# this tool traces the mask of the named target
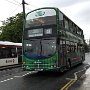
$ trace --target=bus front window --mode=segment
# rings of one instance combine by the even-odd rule
[[[26,24],[25,27],[28,28],[35,26],[47,25],[56,24],[56,11],[53,9],[43,9],[41,10],[37,10],[27,14],[26,20]],[[49,12],[50,12],[50,13],[49,14]]]
[[[24,53],[26,57],[31,58],[37,58],[38,56],[39,54],[40,56],[40,45],[39,44],[40,40],[25,40],[24,47]]]
[[[55,53],[56,51],[56,40],[52,39],[44,39],[40,40],[36,39],[37,40],[26,40],[24,46],[24,53],[26,57],[34,59],[40,59],[49,57]]]
[[[56,40],[50,39],[46,39],[42,40],[42,55],[49,56],[53,55],[56,51]]]

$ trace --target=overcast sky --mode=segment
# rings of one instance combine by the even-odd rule
[[[57,7],[64,13],[79,26],[79,27],[83,29],[85,37],[85,39],[89,39],[90,37],[90,0],[24,0],[30,5],[26,5],[26,13],[29,12],[29,11],[37,8],[45,7],[49,6],[47,7]],[[22,12],[22,4],[21,6],[22,0],[1,0],[0,5],[0,12],[1,10],[0,17],[0,21],[7,20],[5,19],[11,16],[13,16],[18,13]],[[1,21],[0,24],[1,26]]]

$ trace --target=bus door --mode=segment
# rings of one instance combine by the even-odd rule
[[[60,44],[59,55],[59,66],[67,65],[66,64],[66,47],[65,40],[60,40]]]

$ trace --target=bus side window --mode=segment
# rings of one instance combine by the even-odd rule
[[[77,48],[78,52],[81,52],[81,47],[78,43]]]
[[[11,57],[17,57],[16,48],[12,48],[11,51]]]
[[[83,52],[83,47],[84,46],[80,45],[80,52]]]
[[[65,40],[60,40],[60,54],[61,56],[65,55],[66,51]]]
[[[9,54],[8,48],[3,48],[2,53],[2,57],[5,58],[9,58],[10,57]]]
[[[62,52],[62,40],[60,40],[60,52]]]
[[[62,28],[63,26],[64,23],[63,22],[63,15],[60,11],[59,14],[59,23]]]
[[[60,38],[57,38],[57,43],[59,46],[60,42]]]
[[[75,43],[73,42],[71,42],[71,52],[75,52]]]
[[[2,49],[0,49],[0,58],[2,58]]]
[[[66,44],[64,39],[62,42],[62,51],[64,55],[66,52]]]
[[[64,52],[64,48],[66,47],[64,47],[65,45],[65,44],[63,40],[60,40],[60,53],[63,53]]]
[[[76,52],[76,44],[74,42],[74,52]]]
[[[74,49],[73,48],[73,42],[71,42],[70,46],[70,50],[72,53]]]
[[[66,41],[66,48],[68,54],[70,51],[70,42],[68,41]]]
[[[11,58],[12,56],[11,48],[7,48],[4,52],[5,52],[6,58]]]
[[[2,58],[2,54],[0,50],[0,58]]]

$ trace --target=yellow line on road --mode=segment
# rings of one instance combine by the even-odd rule
[[[68,90],[72,84],[73,85],[76,81],[77,80],[73,80],[71,84],[69,85],[68,86],[65,90]]]
[[[68,90],[70,86],[76,82],[76,80],[72,79],[74,80],[71,80],[64,86],[59,90]]]

